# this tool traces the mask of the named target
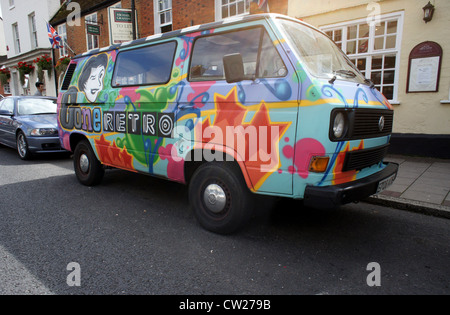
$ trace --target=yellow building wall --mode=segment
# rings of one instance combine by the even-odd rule
[[[382,14],[404,11],[404,19],[401,49],[400,54],[400,67],[398,93],[398,100],[400,104],[394,106],[395,112],[394,133],[433,134],[450,135],[450,102],[442,105],[441,101],[449,100],[450,86],[450,0],[430,0],[435,5],[436,10],[432,21],[426,24],[423,20],[423,8],[429,0],[382,0],[378,1],[356,0],[290,0],[288,14],[292,17],[299,18],[317,27],[366,18],[374,11],[368,10],[368,3],[379,3]],[[406,93],[408,73],[409,57],[411,50],[417,45],[425,41],[434,41],[441,45],[443,50],[442,65],[440,77],[439,92],[427,93]]]

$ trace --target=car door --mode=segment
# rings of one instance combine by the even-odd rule
[[[15,146],[15,139],[14,120],[14,116],[8,115],[0,115],[0,141],[5,144],[11,146]],[[7,111],[14,114],[14,98],[7,98],[1,101],[0,110]]]
[[[4,124],[4,116],[2,115],[0,115],[0,143],[4,143],[3,136],[4,130],[3,132]],[[0,109],[1,111],[3,106],[4,100],[0,100]]]

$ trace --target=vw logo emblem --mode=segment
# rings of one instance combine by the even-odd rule
[[[378,127],[380,132],[382,132],[384,128],[385,124],[385,120],[384,116],[381,116],[378,123]]]

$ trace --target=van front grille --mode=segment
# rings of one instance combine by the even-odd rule
[[[371,149],[352,151],[347,153],[342,171],[361,170],[367,167],[379,164],[381,162],[382,162],[388,152],[389,144],[383,146]]]
[[[363,139],[375,137],[379,137],[391,134],[393,129],[393,110],[374,110],[360,109],[355,111],[353,131],[352,132],[352,139]],[[383,128],[380,132],[380,119],[384,120]]]

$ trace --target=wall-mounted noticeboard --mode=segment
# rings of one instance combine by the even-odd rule
[[[427,41],[418,45],[411,51],[409,61],[407,93],[434,92],[438,92],[439,88],[440,73],[442,60],[442,49],[440,45],[434,42]]]

